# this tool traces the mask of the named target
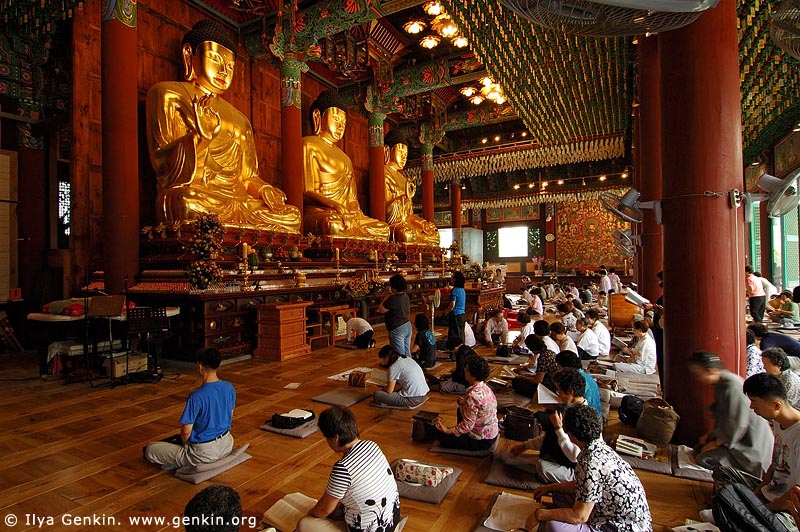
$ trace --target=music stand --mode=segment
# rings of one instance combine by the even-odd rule
[[[110,383],[111,387],[115,385],[113,351],[113,337],[111,325],[111,318],[120,317],[125,304],[125,295],[110,295],[100,296],[96,295],[91,298],[88,310],[85,317],[88,320],[92,318],[105,318],[108,323],[108,336],[110,361],[109,363]],[[90,368],[87,367],[90,385],[93,387]],[[97,355],[96,342],[93,351],[93,356]],[[88,364],[88,350],[86,354]]]
[[[163,341],[168,338],[170,325],[165,307],[136,307],[128,309],[127,318],[128,336],[139,335],[145,335],[139,340],[147,342],[148,366],[146,382],[158,383],[160,379],[158,360]],[[150,362],[150,351],[155,342],[155,347],[152,354],[152,368]],[[127,360],[126,361],[126,373],[128,373]],[[127,380],[131,380],[130,373]]]

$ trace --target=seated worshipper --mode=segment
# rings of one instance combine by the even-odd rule
[[[729,466],[761,479],[770,464],[772,449],[772,436],[768,424],[750,409],[747,398],[742,391],[742,379],[737,375],[725,370],[719,357],[714,353],[699,351],[691,355],[688,363],[691,374],[698,383],[713,386],[714,401],[709,407],[711,419],[710,429],[700,437],[694,451],[696,461],[699,465],[712,470],[722,466]]]
[[[375,442],[360,439],[356,419],[351,411],[342,407],[331,407],[320,413],[318,425],[329,446],[334,452],[341,453],[342,457],[333,465],[325,491],[317,503],[297,525],[297,532],[358,532],[393,531],[400,518],[400,501],[396,482],[390,466],[384,454]]]
[[[611,345],[611,338],[610,333],[606,326],[600,321],[599,312],[595,309],[588,309],[586,312],[586,318],[588,321],[590,327],[596,334],[598,341],[598,351],[600,356],[609,356]]]
[[[512,347],[516,347],[517,348],[523,346],[525,340],[529,335],[533,334],[533,323],[530,317],[527,313],[522,312],[518,314],[517,319],[518,323],[522,326],[521,329],[520,334],[516,337],[512,343]]]
[[[584,317],[583,306],[579,298],[576,297],[569,293],[565,296],[567,297],[567,304],[572,306],[571,311],[578,318]]]
[[[570,368],[578,370],[580,374],[584,377],[585,383],[585,389],[583,395],[587,403],[598,411],[602,415],[602,408],[598,384],[591,375],[582,369],[580,360],[577,354],[569,351],[562,351],[556,355],[555,360],[559,371]]]
[[[166,469],[176,469],[182,467],[214,462],[229,455],[233,447],[234,440],[230,432],[236,395],[233,385],[218,378],[217,372],[222,360],[222,354],[215,348],[202,348],[196,354],[196,368],[202,380],[201,387],[190,393],[180,419],[180,435],[183,445],[178,445],[162,441],[149,443],[144,450],[145,459]]]
[[[800,324],[800,305],[799,305],[791,300],[792,292],[784,289],[779,295],[780,302],[781,304],[779,308],[768,313],[773,322],[783,323],[787,319],[794,324]]]
[[[608,306],[608,299],[607,292],[600,290],[598,293],[598,298],[597,302],[599,307],[603,308],[607,308]]]
[[[542,289],[537,287],[532,289],[530,294],[531,300],[528,306],[524,312],[531,316],[541,316],[544,312],[544,308],[542,300]]]
[[[239,523],[248,519],[243,517],[240,497],[237,491],[231,487],[219,485],[211,485],[196,494],[187,504],[184,510],[183,522],[186,532],[239,532]],[[251,526],[255,528],[255,522]],[[252,520],[256,519],[254,515]]]
[[[580,299],[580,293],[578,289],[574,283],[569,283],[567,296],[571,295],[576,299]]]
[[[505,282],[505,277],[501,269],[497,268],[492,278],[492,282],[496,283],[498,286],[502,286]]]
[[[382,367],[388,368],[388,382],[384,390],[375,391],[373,399],[376,403],[384,405],[411,408],[416,407],[424,401],[429,389],[425,376],[419,364],[410,358],[400,356],[396,349],[392,345],[381,347],[379,357]]]
[[[550,324],[545,320],[538,320],[534,322],[533,329],[533,333],[543,341],[548,349],[557,354],[560,350],[558,345],[550,335]]]
[[[440,393],[464,395],[469,384],[465,376],[465,360],[471,356],[478,356],[476,352],[471,348],[465,345],[460,345],[453,351],[456,364],[454,371],[450,374],[441,376],[438,381],[439,389]]]
[[[790,336],[776,332],[768,331],[767,326],[761,322],[748,325],[747,329],[753,332],[759,344],[759,347],[762,351],[772,347],[780,347],[789,357],[800,357],[800,341],[796,340]]]
[[[464,396],[458,398],[458,423],[451,427],[445,427],[439,419],[435,426],[435,436],[441,447],[474,451],[490,449],[498,437],[497,403],[494,393],[484,382],[490,373],[489,365],[484,359],[478,356],[471,356],[465,360],[465,377],[469,385]]]
[[[650,532],[654,529],[645,492],[640,480],[629,464],[602,440],[602,420],[595,410],[585,405],[577,405],[566,410],[563,419],[563,429],[575,445],[581,450],[575,470],[575,480],[571,482],[545,485],[535,489],[533,493],[534,500],[541,502],[542,497],[549,494],[553,496],[554,508],[537,507],[526,523],[529,529],[539,521],[539,532]]]
[[[649,328],[646,322],[644,320],[634,322],[633,334],[637,341],[633,349],[627,348],[622,349],[620,353],[629,357],[627,362],[622,362],[623,358],[618,354],[614,365],[616,371],[626,373],[653,374],[656,372],[656,351],[655,340],[648,333]]]
[[[577,320],[576,325],[579,335],[576,340],[576,344],[578,348],[578,352],[582,360],[593,360],[597,358],[599,354],[599,344],[598,337],[590,327],[588,318],[581,318]]]
[[[767,305],[766,310],[768,314],[776,310],[780,309],[782,303],[780,299],[779,294],[772,295],[767,301]]]
[[[566,297],[565,293],[559,284],[554,284],[553,287],[552,294],[549,299],[554,302],[562,302],[566,301]]]
[[[572,309],[575,309],[566,303],[559,303],[556,307],[562,323],[568,333],[577,333],[577,328],[576,330],[575,324],[578,318],[572,311]]]
[[[755,344],[755,336],[752,331],[748,329],[746,332],[746,377],[749,377],[758,373],[763,373],[765,371],[761,355],[761,351]]]
[[[373,339],[374,332],[372,327],[366,319],[345,315],[346,329],[346,342],[352,342],[357,347],[361,349],[367,349],[375,346],[375,342]]]
[[[771,465],[762,480],[745,472],[724,466],[717,469],[714,474],[715,492],[730,483],[739,483],[748,486],[776,517],[787,526],[788,530],[797,531],[789,512],[791,507],[791,490],[800,484],[800,412],[787,401],[785,389],[779,379],[771,375],[761,373],[748,378],[744,383],[743,389],[750,401],[750,406],[756,414],[772,424],[774,439]]]
[[[508,335],[508,323],[504,316],[504,308],[494,309],[489,318],[483,324],[483,332],[481,338],[482,343],[487,346],[505,344],[507,343]]]
[[[424,369],[433,367],[436,363],[436,346],[434,334],[430,329],[430,322],[425,314],[420,313],[416,314],[414,323],[417,333],[411,350],[413,359]]]
[[[514,370],[518,375],[512,380],[512,387],[517,394],[527,397],[535,397],[538,385],[542,384],[551,390],[555,390],[553,376],[558,369],[555,359],[555,354],[547,348],[544,342],[537,335],[529,335],[525,341],[526,346],[531,352],[528,366],[521,367]]]
[[[784,385],[787,399],[791,405],[796,408],[800,408],[800,377],[791,370],[789,361],[787,356],[783,350],[779,348],[768,348],[761,352],[763,366],[766,373],[778,377]]]
[[[521,295],[520,299],[528,305],[532,304],[533,298],[531,292],[532,288],[529,284],[523,283],[521,287]]]
[[[554,322],[549,325],[550,337],[555,341],[559,348],[559,351],[565,350],[575,352],[579,352],[575,343],[567,334],[566,328],[562,322]]]
[[[580,299],[583,304],[588,304],[593,302],[593,297],[592,292],[588,284],[583,284],[580,293]]]
[[[469,323],[464,322],[464,340],[463,344],[470,348],[474,347],[477,343],[473,330]]]
[[[514,459],[527,450],[539,451],[539,459],[535,464],[535,473],[541,481],[547,483],[570,482],[574,480],[574,468],[581,450],[569,438],[563,430],[562,419],[563,413],[574,405],[587,404],[584,396],[585,382],[583,377],[575,368],[560,370],[554,376],[557,394],[564,404],[553,410],[536,412],[535,416],[542,429],[541,435],[510,447],[507,454],[501,457],[508,465],[528,470],[530,464],[526,462],[521,463]]]

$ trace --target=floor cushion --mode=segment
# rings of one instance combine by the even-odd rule
[[[266,431],[301,439],[305,438],[318,431],[318,427],[317,425],[318,419],[316,418],[308,422],[292,429],[285,429],[273,427],[270,421],[261,426],[261,429]]]
[[[319,402],[336,406],[348,407],[372,396],[372,394],[359,389],[349,388],[342,388],[340,389],[332,390],[311,398],[312,401]]]
[[[229,455],[215,462],[182,467],[175,471],[175,477],[193,484],[197,484],[210,479],[252,458],[253,457],[245,452],[250,444],[246,444],[233,449]]]
[[[491,485],[516,489],[531,491],[542,485],[531,473],[506,465],[499,457],[495,456],[489,470],[484,482]]]
[[[397,485],[399,494],[403,498],[425,502],[433,504],[440,504],[445,498],[457,481],[463,472],[460,468],[443,464],[441,467],[449,467],[453,469],[452,473],[448,475],[435,487],[412,484],[402,481],[397,481]],[[397,459],[391,465],[393,471]]]
[[[485,450],[471,451],[459,449],[454,449],[441,447],[437,442],[434,446],[429,449],[430,452],[437,453],[450,454],[473,457],[480,457],[493,456],[498,447],[499,437],[490,448]]]
[[[374,402],[370,402],[369,406],[380,408],[390,409],[407,410],[413,410],[417,409],[423,405],[430,399],[427,395],[424,400],[420,403],[414,406],[409,407],[389,405]]]

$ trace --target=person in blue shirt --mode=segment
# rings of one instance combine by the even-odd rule
[[[578,370],[586,382],[584,393],[584,397],[588,405],[597,410],[602,419],[603,415],[600,397],[599,388],[595,380],[586,371],[582,369],[580,360],[577,354],[571,351],[561,351],[555,356],[556,363],[560,370],[571,368]]]
[[[462,272],[456,271],[453,275],[453,287],[449,299],[450,303],[447,310],[448,316],[448,339],[455,339],[458,341],[453,343],[454,345],[459,346],[465,343],[465,333],[466,293],[464,288],[466,280]]]
[[[762,323],[753,323],[747,327],[747,330],[752,331],[759,343],[759,348],[763,351],[768,348],[777,347],[783,349],[785,353],[791,357],[800,357],[800,342],[787,335],[775,332],[769,331],[766,325]],[[792,365],[793,369],[799,365],[796,361]]]
[[[182,467],[214,462],[230,454],[234,440],[230,432],[232,421],[232,414],[235,406],[236,394],[232,384],[219,379],[217,372],[222,360],[222,354],[216,348],[202,348],[196,354],[197,370],[202,379],[203,384],[189,395],[180,422],[180,445],[166,441],[152,442],[144,448],[144,456],[147,461],[160,465],[165,469],[176,469]]]

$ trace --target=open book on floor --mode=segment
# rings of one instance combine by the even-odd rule
[[[720,532],[720,529],[712,523],[704,523],[688,520],[687,519],[687,524],[671,528],[672,532]]]
[[[653,457],[657,451],[657,447],[653,444],[641,439],[623,435],[619,435],[617,438],[616,449],[619,453],[622,453],[640,458],[646,458]]]
[[[386,370],[376,369],[372,369],[370,375],[367,379],[367,383],[379,386],[385,387],[388,383],[388,373]]]
[[[306,515],[316,505],[317,500],[298,492],[294,493],[288,494],[274,504],[264,513],[263,518],[264,523],[274,527],[281,532],[294,532],[300,519]]]

